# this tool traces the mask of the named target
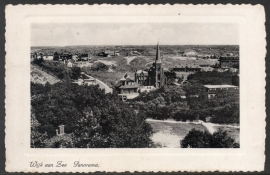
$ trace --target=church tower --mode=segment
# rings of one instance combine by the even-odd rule
[[[155,65],[156,79],[155,83],[156,82],[155,86],[156,88],[160,88],[162,85],[162,62],[160,57],[159,44],[158,42],[157,47],[156,56]]]
[[[162,66],[162,62],[159,47],[159,42],[157,45],[156,57],[155,61],[154,61],[152,66],[149,68],[148,73],[148,85],[153,86],[157,88],[161,88],[162,86],[166,86],[167,82],[167,78],[164,73],[164,70]]]

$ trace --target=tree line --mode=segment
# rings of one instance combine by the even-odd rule
[[[137,114],[126,103],[122,102],[115,96],[111,94],[107,94],[97,86],[79,86],[66,81],[52,85],[48,84],[44,86],[38,85],[31,83],[31,94],[36,95],[31,101],[32,112],[31,114],[33,123],[31,129],[31,147],[71,147],[84,148],[89,147],[98,148],[121,147],[137,148],[144,147],[144,148],[153,146],[150,136],[152,135],[152,130],[149,124],[145,122],[145,115]],[[65,131],[68,135],[59,139],[56,135],[56,130],[61,124],[65,125]]]
[[[183,149],[184,148],[239,148],[240,146],[233,138],[229,137],[226,131],[218,130],[212,134],[211,134],[207,131],[200,131],[193,129],[180,141],[180,144]]]
[[[239,123],[239,89],[225,90],[216,90],[216,95],[214,98],[208,99],[208,95],[205,88],[202,83],[205,77],[209,77],[207,83],[214,84],[218,82],[222,84],[227,82],[230,75],[228,72],[220,73],[213,79],[210,77],[215,74],[212,72],[197,72],[197,73],[189,75],[188,79],[188,83],[182,87],[177,86],[173,86],[163,87],[154,91],[147,93],[141,93],[139,97],[136,98],[130,103],[138,110],[142,113],[144,113],[147,117],[155,119],[164,120],[171,118],[177,121],[188,121],[201,120],[206,121],[206,117],[212,117],[211,122],[216,123],[223,123],[228,124],[235,123]]]

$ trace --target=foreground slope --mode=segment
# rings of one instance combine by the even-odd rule
[[[31,64],[31,82],[41,84],[46,84],[48,82],[50,84],[54,84],[60,81],[58,78],[49,74],[44,71],[39,67],[35,65]]]

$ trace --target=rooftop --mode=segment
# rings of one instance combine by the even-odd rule
[[[138,95],[139,97],[139,93],[133,93],[131,94],[118,94],[118,96],[126,96],[128,100],[129,99],[133,99],[137,97]]]
[[[143,73],[144,74],[148,74],[148,72],[142,70],[138,70],[136,73],[138,74]]]
[[[126,89],[135,88],[139,88],[139,84],[135,83],[134,85],[125,85],[120,87],[120,89]]]
[[[203,85],[207,88],[235,88],[239,86],[229,85]]]

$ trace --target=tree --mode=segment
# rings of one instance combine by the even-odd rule
[[[226,131],[218,130],[212,134],[206,131],[200,131],[193,129],[185,136],[185,138],[179,142],[182,148],[239,148],[239,144],[237,143],[235,143],[235,141],[233,138],[229,137]]]
[[[33,113],[32,109],[31,112],[32,112],[31,117],[31,148],[42,148],[46,147],[46,143],[48,139],[48,136],[46,132],[42,133],[37,130],[38,126],[40,125],[35,116]]]
[[[211,138],[211,134],[208,132],[204,131],[200,131],[193,129],[185,136],[185,137],[180,143],[182,148],[209,148],[211,147],[210,142]]]
[[[79,67],[72,67],[71,70],[72,71],[71,76],[72,79],[78,79],[81,75],[81,68]]]
[[[91,67],[91,70],[94,71],[106,71],[110,68],[105,64],[100,62],[96,62],[98,63],[94,63]]]
[[[35,58],[33,61],[34,64],[41,65],[42,63],[43,62],[44,62],[43,56],[41,55],[40,54],[41,58]]]
[[[239,144],[234,142],[234,139],[230,137],[228,137],[228,135],[226,131],[219,130],[215,132],[214,132],[212,136],[211,143],[211,147],[214,148],[239,148]]]

